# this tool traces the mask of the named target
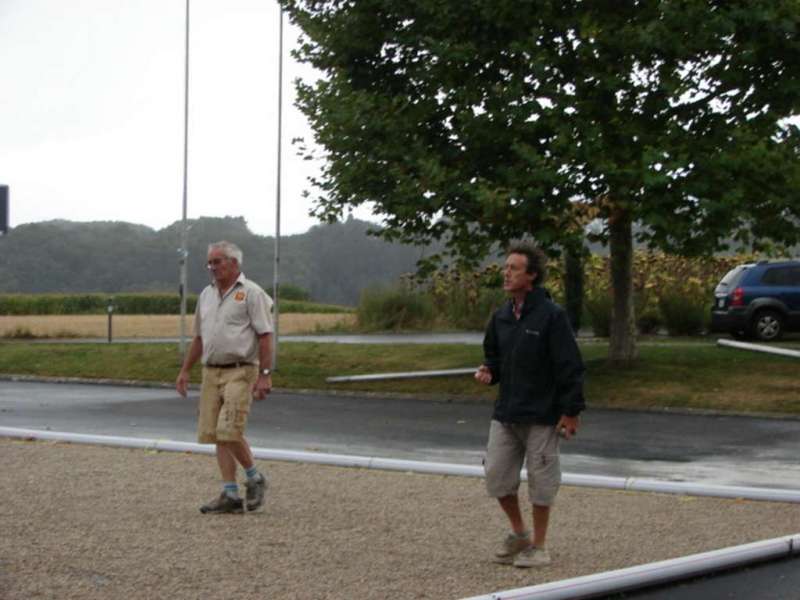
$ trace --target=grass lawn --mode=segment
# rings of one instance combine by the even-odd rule
[[[682,408],[728,410],[742,412],[800,414],[800,371],[797,359],[717,347],[711,340],[667,340],[640,344],[640,360],[636,366],[625,370],[613,369],[606,364],[607,342],[589,341],[580,343],[587,366],[586,399],[590,405],[625,408]],[[413,344],[381,345],[325,344],[301,342],[280,344],[278,369],[274,377],[275,386],[280,388],[412,393],[445,398],[460,397],[492,401],[496,390],[479,385],[468,376],[338,384],[325,383],[326,376],[440,369],[476,366],[481,362],[481,347],[469,345],[417,345]],[[0,343],[0,373],[173,382],[181,363],[176,344],[47,344],[19,342]],[[192,380],[199,383],[199,367],[195,367]],[[797,347],[797,343],[787,343],[786,347]]]

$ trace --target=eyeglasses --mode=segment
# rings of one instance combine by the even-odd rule
[[[216,266],[222,263],[224,261],[229,259],[227,258],[213,258],[215,259],[210,259],[207,264],[210,266]]]

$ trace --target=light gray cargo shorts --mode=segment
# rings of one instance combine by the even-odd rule
[[[521,480],[521,471],[523,462],[527,462],[529,498],[532,504],[540,506],[549,506],[553,504],[561,482],[561,472],[559,454],[559,437],[555,426],[531,424],[504,424],[492,419],[490,427],[486,458],[484,463],[486,485],[489,496],[499,498],[517,494]]]

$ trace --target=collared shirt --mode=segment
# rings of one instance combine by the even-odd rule
[[[272,307],[273,301],[260,286],[248,280],[241,273],[233,285],[221,298],[215,282],[208,286],[201,292],[196,305],[194,329],[196,335],[201,337],[203,344],[202,364],[226,364],[236,362],[259,363],[258,336],[273,331]]]

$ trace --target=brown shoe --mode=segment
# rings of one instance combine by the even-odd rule
[[[219,497],[200,507],[200,512],[204,514],[235,513],[243,513],[243,502],[241,498],[232,498],[223,492]]]
[[[263,505],[265,493],[269,485],[269,482],[263,474],[259,473],[257,477],[252,480],[247,480],[245,484],[246,490],[246,505],[248,512],[256,510]]]

